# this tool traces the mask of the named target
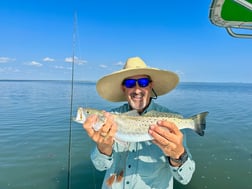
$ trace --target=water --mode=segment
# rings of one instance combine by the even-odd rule
[[[0,189],[68,189],[68,159],[70,111],[71,83],[67,81],[0,81]],[[188,144],[196,164],[196,171],[190,183],[185,186],[175,182],[175,189],[209,189],[224,188],[235,189],[239,188],[246,189],[252,189],[252,89],[252,84],[216,83],[181,83],[173,92],[158,98],[157,102],[166,105],[173,110],[188,116],[204,111],[210,112],[207,118],[207,128],[205,136],[201,137],[192,132],[188,132]],[[100,188],[104,173],[95,170],[89,158],[90,151],[94,145],[87,136],[81,125],[72,122],[71,165],[70,184],[72,189],[87,188],[87,189]],[[78,106],[87,106],[106,110],[121,104],[108,102],[102,99],[97,95],[94,83],[76,82],[74,86],[73,109],[75,114]]]

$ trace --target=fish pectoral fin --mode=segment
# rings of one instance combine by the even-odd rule
[[[124,171],[122,169],[119,174],[117,174],[116,178],[116,182],[121,182],[123,179]]]
[[[107,180],[106,182],[107,186],[111,187],[114,182],[116,181],[117,182],[121,182],[123,179],[124,172],[122,169],[119,173],[115,173],[110,176]]]
[[[107,186],[111,187],[114,182],[116,178],[116,174],[111,175],[109,178],[108,178],[106,182]]]
[[[105,123],[101,122],[97,121],[99,122],[94,123],[92,126],[95,131],[99,131],[102,127],[104,124]]]

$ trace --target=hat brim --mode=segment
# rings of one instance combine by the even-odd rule
[[[121,89],[121,85],[124,79],[132,76],[139,75],[149,75],[154,83],[154,87],[153,88],[158,96],[164,95],[165,94],[169,92],[173,89],[175,88],[179,81],[179,77],[174,72],[152,68],[136,68],[138,69],[133,69],[121,70],[113,73],[109,75],[103,77],[99,80],[98,81],[96,87],[98,94],[103,98],[109,101],[114,102],[126,101],[126,99],[125,95]]]

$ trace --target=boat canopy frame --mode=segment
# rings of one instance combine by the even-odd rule
[[[215,25],[226,28],[227,32],[233,37],[242,38],[251,38],[252,40],[252,0],[213,0],[210,8],[209,17],[210,21]]]

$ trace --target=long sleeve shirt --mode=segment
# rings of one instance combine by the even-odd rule
[[[103,184],[101,189],[109,189],[107,188],[118,189],[173,189],[173,177],[182,184],[186,184],[190,181],[195,169],[195,163],[192,159],[192,157],[186,144],[186,134],[182,131],[184,135],[183,144],[189,156],[187,160],[184,164],[179,167],[174,167],[170,164],[168,159],[159,147],[150,141],[131,143],[122,143],[115,141],[113,148],[113,152],[111,156],[107,156],[100,153],[96,146],[91,154],[91,159],[96,169],[102,171],[106,170]],[[106,186],[106,181],[111,175],[115,173],[119,173],[122,169],[124,171],[123,180],[120,182],[114,182],[111,187]],[[147,109],[143,113],[153,110],[164,112],[171,112],[170,110],[153,102],[151,102]],[[121,113],[126,112],[130,110],[128,103],[123,105],[111,111]]]

